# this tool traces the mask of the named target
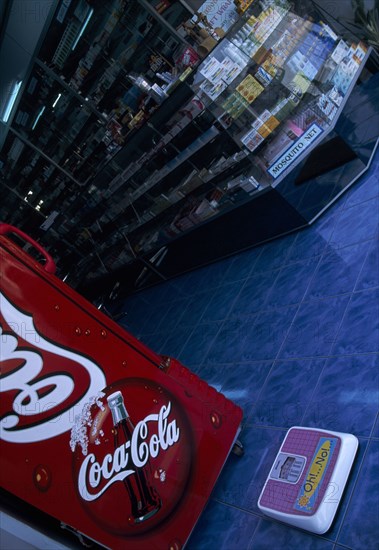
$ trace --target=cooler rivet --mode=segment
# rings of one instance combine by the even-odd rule
[[[87,336],[91,335],[90,334],[90,329],[86,329],[85,334]]]
[[[222,420],[220,416],[217,412],[213,411],[210,415],[210,420],[211,422],[215,428],[219,428],[221,426],[222,422]]]
[[[55,310],[59,310],[60,308],[60,306],[56,304],[54,307]]]
[[[173,540],[169,545],[169,550],[180,550],[182,549],[182,545],[179,540]]]
[[[81,331],[80,327],[76,327],[75,330],[75,334],[77,335],[81,335]]]
[[[36,466],[33,472],[33,480],[37,488],[42,492],[46,492],[49,488],[51,484],[51,473],[48,467],[41,465]]]
[[[122,366],[125,367],[127,366],[127,361],[125,360],[123,361],[122,362]]]
[[[107,332],[103,329],[102,331],[101,329],[101,335],[104,339],[107,335]]]

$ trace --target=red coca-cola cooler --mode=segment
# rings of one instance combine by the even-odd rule
[[[1,484],[5,494],[13,495],[103,546],[113,548],[181,550],[185,544],[208,499],[223,466],[237,439],[242,419],[242,410],[174,359],[157,355],[56,277],[54,261],[39,244],[19,230],[6,224],[0,224],[1,313],[1,417],[0,424],[1,446],[0,460]],[[39,251],[44,260],[38,261],[14,241],[12,233]]]

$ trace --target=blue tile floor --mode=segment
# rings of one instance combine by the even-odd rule
[[[369,170],[311,227],[143,291],[128,298],[120,307],[127,312],[121,324],[156,352],[175,357],[244,409],[244,420],[240,438],[246,448],[243,458],[230,455],[209,501],[188,543],[188,550],[307,549],[377,549],[379,538],[379,421],[378,416],[379,376],[379,151]],[[264,517],[257,508],[258,496],[287,429],[294,424],[353,433],[360,439],[359,451],[342,501],[331,530],[319,537]]]

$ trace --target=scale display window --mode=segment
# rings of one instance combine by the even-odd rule
[[[303,456],[297,455],[292,455],[283,453],[279,453],[279,454],[274,464],[269,477],[272,479],[281,481],[289,483],[297,483],[303,471],[307,459]]]

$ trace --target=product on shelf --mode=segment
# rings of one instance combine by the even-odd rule
[[[250,74],[245,77],[245,79],[237,86],[236,90],[244,99],[248,101],[248,103],[252,103],[260,94],[265,88]]]
[[[264,141],[264,137],[260,134],[258,133],[256,129],[251,129],[246,135],[241,138],[242,143],[252,152]]]
[[[241,94],[236,92],[232,92],[230,96],[223,102],[222,107],[224,111],[230,115],[233,119],[237,119],[245,110],[249,105],[247,101]]]

